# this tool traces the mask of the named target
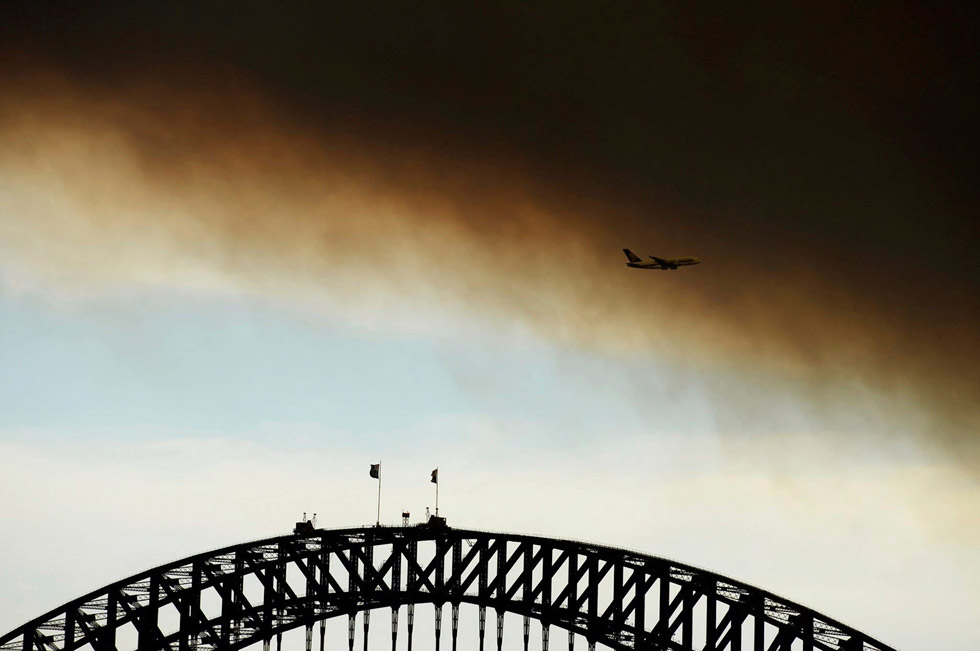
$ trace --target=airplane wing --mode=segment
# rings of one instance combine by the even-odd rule
[[[664,259],[654,256],[649,256],[650,258],[662,266],[665,267],[669,266],[669,263]]]

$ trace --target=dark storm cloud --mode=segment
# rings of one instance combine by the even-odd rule
[[[275,259],[288,270],[303,265],[349,266],[391,221],[363,219],[360,228],[318,212],[324,179],[354,179],[358,190],[344,207],[389,201],[406,229],[400,244],[450,301],[522,321],[557,339],[695,358],[701,355],[786,374],[815,402],[832,401],[835,383],[856,380],[889,395],[912,395],[935,420],[928,437],[976,452],[980,271],[974,250],[980,201],[976,184],[976,20],[963,9],[787,5],[700,9],[669,3],[606,6],[600,3],[502,4],[491,9],[427,3],[378,5],[211,3],[204,5],[31,5],[5,8],[2,30],[3,81],[13,92],[0,104],[7,133],[41,134],[37,121],[72,126],[75,138],[117,135],[132,148],[153,192],[182,193],[201,175],[213,179],[211,196],[242,209],[226,213],[192,204],[184,231],[205,232],[225,247]],[[707,264],[674,277],[620,273],[622,245],[647,253],[700,255]],[[270,191],[280,209],[261,214],[228,196],[236,175]],[[346,245],[310,245],[310,230],[337,235]],[[452,278],[458,262],[480,262]]]

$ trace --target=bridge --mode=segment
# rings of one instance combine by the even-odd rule
[[[461,637],[458,622],[461,603],[478,609],[478,630],[464,637],[464,648],[485,650],[488,608],[492,611],[492,641],[498,651],[503,648],[505,616],[523,618],[523,649],[531,645],[531,619],[539,623],[541,651],[549,651],[551,627],[566,630],[569,651],[578,640],[592,651],[597,644],[615,650],[710,651],[894,651],[890,647],[844,624],[764,590],[695,567],[638,552],[589,543],[533,536],[451,528],[435,517],[427,524],[400,527],[378,526],[331,530],[297,526],[298,533],[222,548],[163,565],[91,592],[0,636],[0,651],[70,651],[86,648],[96,651],[210,651],[239,649],[260,643],[269,651],[274,639],[280,651],[284,632],[304,627],[307,651],[314,651],[314,626],[319,625],[319,650],[324,651],[325,625],[331,618],[347,618],[349,651],[354,651],[359,633],[367,651],[371,610],[390,609],[391,648],[412,648],[416,605],[431,604],[435,614],[435,650],[443,644],[443,611],[449,605],[448,644],[455,651]],[[398,626],[404,608],[405,628]]]

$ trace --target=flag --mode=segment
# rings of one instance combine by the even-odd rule
[[[439,484],[438,483],[438,469],[439,468],[435,469],[431,472],[431,483]]]
[[[380,474],[380,463],[378,464],[371,464],[369,473],[372,478],[378,479]]]

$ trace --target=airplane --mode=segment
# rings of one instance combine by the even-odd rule
[[[700,264],[700,258],[690,257],[673,258],[665,259],[654,256],[650,256],[652,262],[643,262],[641,258],[628,249],[623,249],[629,261],[625,264],[628,267],[647,269],[674,270],[681,266]]]

